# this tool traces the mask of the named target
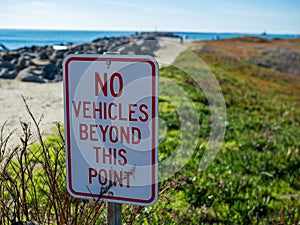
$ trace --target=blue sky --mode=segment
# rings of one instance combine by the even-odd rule
[[[140,31],[187,31],[210,32],[235,32],[258,33],[265,31],[269,33],[300,33],[300,0],[191,0],[161,0],[143,1],[133,0],[129,1],[119,0],[49,0],[9,0],[1,2],[0,24],[0,28],[50,29],[87,30],[107,30]]]

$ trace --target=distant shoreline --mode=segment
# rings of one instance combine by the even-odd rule
[[[66,45],[70,43],[77,44],[83,44],[94,40],[100,38],[117,38],[123,36],[127,37],[135,34],[150,33],[167,33],[172,34],[175,36],[179,36],[183,38],[195,40],[204,40],[225,39],[237,37],[250,36],[258,36],[268,38],[291,38],[300,37],[300,34],[272,34],[261,32],[263,33],[242,33],[238,32],[234,33],[230,32],[199,32],[161,31],[91,31],[69,30],[42,30],[20,29],[0,29],[0,44],[4,45],[7,49],[12,50],[16,50],[23,47],[40,46],[51,45],[49,46],[58,45]],[[0,51],[3,50],[0,46]]]

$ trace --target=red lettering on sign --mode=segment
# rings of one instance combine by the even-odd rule
[[[73,99],[72,101],[72,104],[75,112],[75,116],[78,117],[79,115],[80,110],[81,106],[81,101],[78,102],[78,106],[76,108],[76,103]]]
[[[127,121],[127,118],[125,117],[123,117],[123,110],[122,103],[119,103],[118,106],[119,106],[118,110],[119,114],[119,120],[123,121]]]
[[[140,116],[139,115],[139,120],[142,122],[147,122],[149,117],[147,112],[145,110],[149,109],[147,108],[149,107],[145,104],[141,104],[139,107],[140,112],[144,115],[144,117]]]
[[[108,148],[96,146],[94,146],[93,149],[95,150],[96,154],[96,163],[106,164],[110,164],[119,165],[123,166],[127,164],[127,160],[126,155],[127,151],[123,148],[119,149],[119,150],[115,148]]]
[[[105,169],[100,169],[99,172],[98,178],[99,184],[104,185],[108,184],[107,183],[110,179],[107,179],[107,173]],[[111,178],[111,176],[109,177]]]
[[[89,110],[89,105],[91,105],[91,102],[87,101],[83,101],[83,118],[92,118],[90,117],[92,116],[87,114],[90,109]]]
[[[113,105],[115,107],[117,107],[117,104],[115,103],[110,103],[108,107],[108,115],[110,120],[116,120],[117,118],[117,117],[115,114],[113,117],[112,113],[112,109]]]
[[[118,97],[122,94],[123,86],[123,81],[122,77],[120,73],[113,73],[110,79],[109,80],[110,94],[114,97]],[[103,80],[98,72],[95,72],[95,93],[94,91],[95,96],[99,96],[100,94],[100,89],[106,98],[108,95],[108,74],[106,73],[103,74]],[[118,88],[115,86],[118,82]]]
[[[123,80],[121,74],[117,73],[113,73],[111,78],[110,81],[110,87],[111,95],[114,97],[118,97],[122,94],[123,86]],[[115,78],[118,78],[119,84],[119,88],[118,92],[115,92],[114,83]]]
[[[137,118],[135,118],[132,116],[136,114],[136,112],[134,108],[137,107],[137,104],[129,104],[129,121],[137,121]]]
[[[102,107],[102,103],[100,102],[98,102],[98,107],[97,109],[96,102],[93,102],[93,116],[94,120],[96,118],[102,119],[103,113],[102,114],[103,110]],[[96,113],[98,113],[98,117],[97,115]]]
[[[108,129],[109,126],[102,127],[104,126],[100,125],[99,127],[101,132],[102,132],[102,138],[103,136],[102,141],[105,142],[106,142],[106,133]]]
[[[93,141],[98,141],[97,135],[96,137],[94,137],[94,133],[96,136],[97,132],[97,129],[96,131],[97,125],[98,124],[90,124],[90,140]]]
[[[104,96],[107,96],[107,73],[104,73],[104,83],[102,80],[98,72],[95,72],[95,96],[99,96],[100,92],[99,87],[100,84],[100,88],[102,91]]]
[[[91,184],[92,183],[92,179],[93,177],[97,177],[97,170],[93,168],[89,168],[89,183]]]
[[[79,124],[79,132],[80,140],[87,140],[88,138],[88,126],[85,124]]]
[[[131,126],[125,127],[120,127],[113,125],[107,125],[105,126],[101,124],[92,124],[86,125],[88,124],[79,123],[79,134],[80,140],[100,141],[105,142],[109,141],[112,143],[116,143],[120,140],[120,143],[136,144],[140,143],[140,141],[142,137],[140,128],[136,127],[129,127]]]
[[[118,127],[113,125],[113,126],[110,127],[109,132],[109,137],[111,142],[114,143],[118,142],[119,133],[118,128]]]
[[[108,149],[108,153],[107,153],[105,148],[102,148],[102,151],[103,155],[102,153],[103,164],[107,164],[106,158],[108,158],[109,162],[107,163],[112,164],[112,149],[110,148]]]
[[[119,157],[122,158],[123,161],[119,160],[118,161],[119,165],[123,166],[127,164],[127,159],[125,155],[127,153],[125,149],[120,149],[118,152]]]
[[[132,138],[131,143],[134,144],[139,144],[141,139],[141,133],[140,129],[136,127],[132,127]]]
[[[133,173],[128,171],[124,171],[125,175],[126,175],[126,179],[125,179],[127,183],[127,188],[130,188],[130,175],[133,175]]]
[[[73,99],[72,104],[76,118],[81,117],[85,119],[97,119],[106,120],[104,119],[115,120],[135,122],[139,121],[142,122],[147,122],[149,118],[148,111],[149,107],[145,104],[137,105],[139,104],[128,104],[128,111],[125,106],[121,103],[109,102],[111,103],[103,102],[80,101],[76,102]]]
[[[123,186],[124,180],[127,188],[130,188],[130,176],[133,175],[133,172],[129,171],[119,171],[112,169],[107,170],[103,168],[102,168],[98,170],[94,168],[89,168],[88,171],[88,176],[89,184],[92,184],[94,180],[94,178],[98,178],[97,180],[99,184],[103,186],[110,185],[117,186],[118,183],[120,187],[124,187]]]
[[[86,124],[84,124],[80,123],[79,126],[79,132],[80,140],[85,140],[98,141],[98,140],[97,136],[95,136],[97,132],[97,130],[96,130],[98,126],[97,124],[90,124],[89,126]]]
[[[99,163],[99,152],[101,149],[101,147],[94,146],[93,148],[96,152],[96,163]]]

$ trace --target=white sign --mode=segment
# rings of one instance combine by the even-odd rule
[[[65,138],[66,144],[67,182],[68,191],[73,197],[95,199],[100,198],[105,201],[143,205],[153,205],[157,199],[158,168],[157,164],[158,128],[158,66],[154,58],[147,56],[98,55],[70,55],[65,58],[63,63],[64,77]]]

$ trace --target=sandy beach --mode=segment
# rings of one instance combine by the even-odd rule
[[[63,82],[38,84],[40,83],[22,82],[17,79],[12,80],[0,79],[0,88],[1,92],[0,99],[1,110],[0,115],[0,124],[1,126],[6,122],[4,129],[4,134],[6,135],[10,132],[15,131],[9,142],[14,145],[20,143],[19,138],[22,132],[20,121],[30,123],[32,132],[34,134],[31,141],[36,141],[36,130],[23,101],[22,96],[24,97],[28,105],[36,120],[40,120],[40,127],[43,135],[47,135],[56,132],[55,127],[55,122],[63,123],[64,116],[63,107]],[[192,44],[192,40],[185,40],[183,44],[181,44],[179,39],[175,38],[166,38],[164,37],[159,39],[159,50],[154,53],[158,62],[160,67],[171,64],[179,54]]]

